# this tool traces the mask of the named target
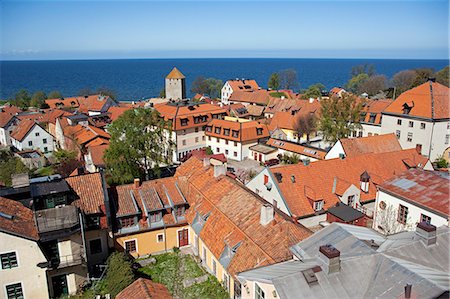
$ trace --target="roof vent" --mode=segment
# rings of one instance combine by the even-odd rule
[[[274,218],[274,210],[272,205],[268,204],[265,204],[261,206],[260,219],[260,224],[265,226],[266,225],[270,223]]]
[[[318,281],[317,277],[314,272],[313,269],[309,269],[302,271],[303,276],[304,276],[306,281],[308,284],[309,285],[318,283]]]
[[[0,212],[0,217],[10,220],[13,220],[14,218],[14,216],[9,214],[3,213],[5,212]]]

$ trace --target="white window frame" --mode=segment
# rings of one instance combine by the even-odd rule
[[[156,241],[157,243],[161,243],[165,242],[165,237],[164,233],[160,233],[156,234]],[[162,241],[160,241],[158,240],[160,235],[161,237],[162,235]]]
[[[20,266],[19,260],[19,256],[17,250],[9,250],[11,251],[0,252],[0,254],[6,254],[14,252],[16,257],[17,267],[4,269],[3,270],[2,265],[0,265],[0,271],[4,271],[9,270],[16,268],[19,268]],[[0,262],[1,263],[1,259]]]
[[[138,243],[136,238],[134,238],[132,239],[124,240],[124,250],[126,251],[127,249],[126,244],[127,242],[131,242],[134,241],[136,246],[136,251],[133,251],[137,253],[138,251],[139,253],[138,248]],[[130,253],[134,253],[132,252],[130,251]]]

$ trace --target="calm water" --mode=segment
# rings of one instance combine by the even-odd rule
[[[192,82],[197,76],[212,77],[224,80],[238,78],[255,78],[260,85],[265,87],[271,73],[285,69],[292,68],[297,71],[301,89],[313,84],[319,82],[330,88],[334,86],[342,86],[349,80],[351,68],[356,65],[366,63],[375,65],[377,73],[384,74],[389,77],[401,70],[423,67],[428,67],[438,70],[449,64],[447,60],[382,60],[360,59],[243,59],[134,59],[112,60],[77,60],[55,61],[0,61],[0,99],[11,97],[21,88],[25,88],[31,93],[40,90],[47,92],[58,90],[65,96],[77,95],[82,88],[89,88],[93,90],[104,86],[115,91],[119,100],[128,101],[157,96],[164,85],[164,78],[175,65],[183,72],[187,79],[187,90],[189,90]]]

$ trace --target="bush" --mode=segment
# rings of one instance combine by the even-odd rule
[[[436,162],[436,167],[439,168],[447,168],[448,166],[448,162],[443,158],[445,157],[441,156],[440,157],[436,159],[435,164]]]
[[[104,282],[102,285],[101,293],[105,294],[107,293],[111,294],[111,298],[115,298],[116,295],[134,281],[134,274],[132,268],[132,263],[124,253],[116,252],[111,254],[107,262],[107,271]]]

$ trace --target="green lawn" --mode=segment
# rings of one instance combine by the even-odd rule
[[[51,165],[49,166],[43,167],[37,170],[36,171],[35,173],[40,176],[46,176],[53,175],[54,173],[53,165],[52,167]]]
[[[154,281],[164,284],[175,297],[179,298],[194,299],[201,298],[210,299],[221,298],[225,299],[229,297],[228,293],[224,289],[214,276],[208,274],[208,278],[205,282],[194,284],[186,288],[183,287],[183,281],[186,279],[201,277],[207,273],[199,266],[191,256],[174,253],[166,253],[164,254],[154,256],[156,259],[156,263],[139,269],[138,272],[145,276],[149,277]]]
[[[270,92],[269,95],[273,97],[281,98],[283,95],[286,99],[287,98],[289,97],[283,92]]]

